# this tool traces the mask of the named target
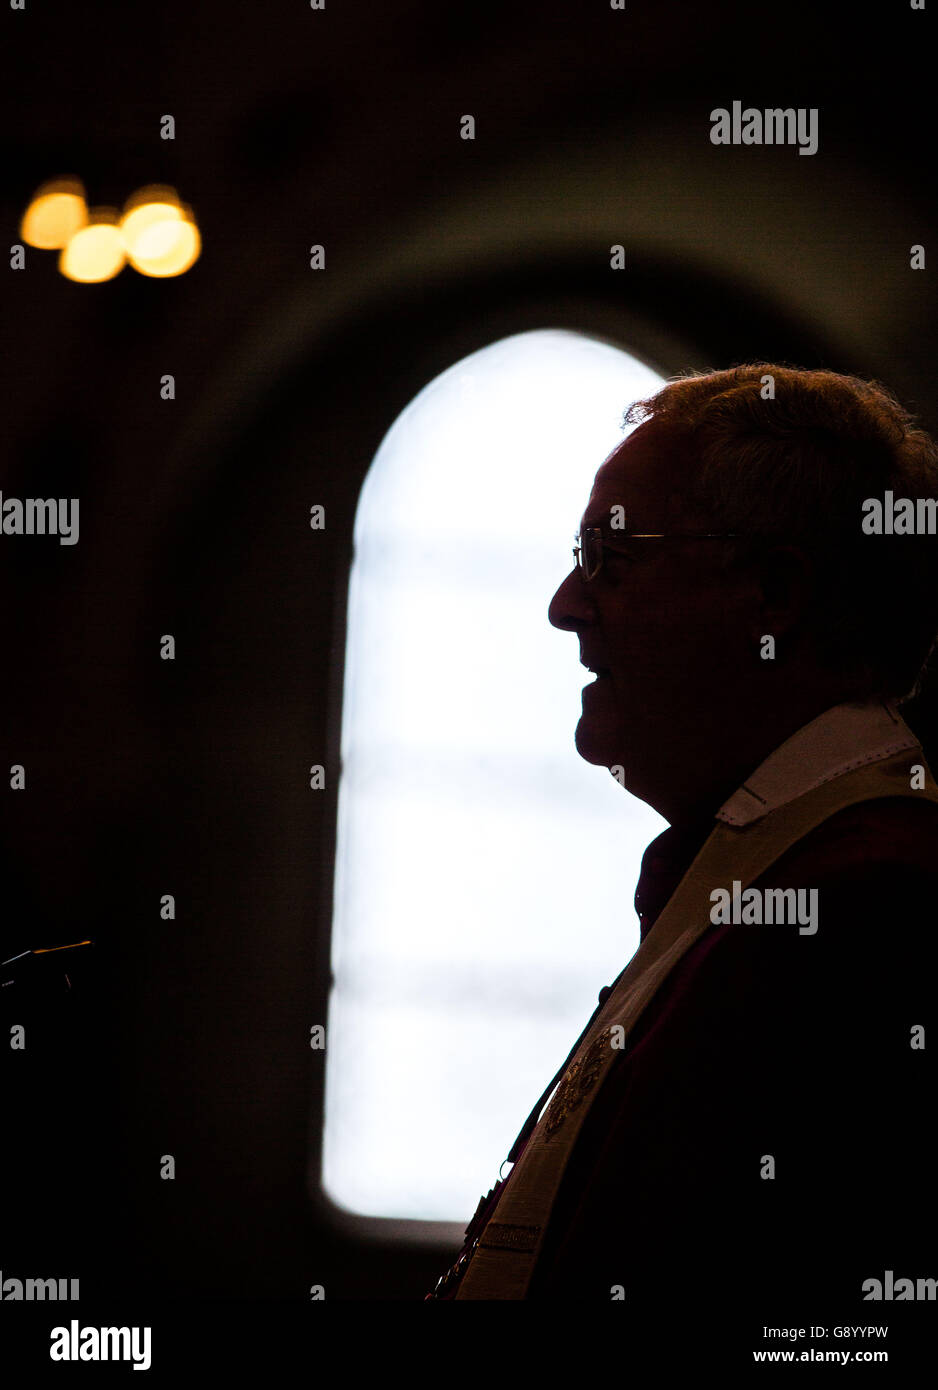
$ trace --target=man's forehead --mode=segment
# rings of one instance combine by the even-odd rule
[[[622,507],[625,513],[624,530],[668,531],[682,514],[683,476],[672,440],[652,421],[640,426],[609,455],[597,472],[589,500],[581,522],[582,527],[608,524],[612,507]]]

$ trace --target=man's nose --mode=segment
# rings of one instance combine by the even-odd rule
[[[550,602],[548,610],[548,618],[551,624],[558,629],[576,632],[589,623],[593,616],[593,607],[585,592],[585,584],[575,566],[558,588]]]

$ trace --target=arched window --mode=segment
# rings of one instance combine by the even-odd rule
[[[358,1215],[466,1223],[532,1105],[595,1007],[597,991],[619,972],[639,942],[632,898],[643,847],[666,823],[601,769],[582,762],[572,744],[585,677],[575,636],[551,628],[545,610],[571,564],[573,538],[599,464],[620,440],[625,406],[663,382],[652,370],[606,342],[567,331],[547,330],[514,335],[474,353],[433,380],[398,417],[381,444],[361,492],[349,596],[333,937],[334,984],[329,1009],[322,1186],[333,1203]]]

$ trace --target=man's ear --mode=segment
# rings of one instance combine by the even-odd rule
[[[755,623],[760,629],[756,637],[769,633],[776,637],[787,634],[800,624],[812,604],[816,582],[816,565],[805,551],[794,545],[775,545],[755,556],[752,562],[758,612],[754,615]]]

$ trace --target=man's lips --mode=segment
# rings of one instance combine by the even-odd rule
[[[605,667],[597,662],[581,660],[581,664],[585,666],[590,672],[600,678],[611,675],[610,668]]]

